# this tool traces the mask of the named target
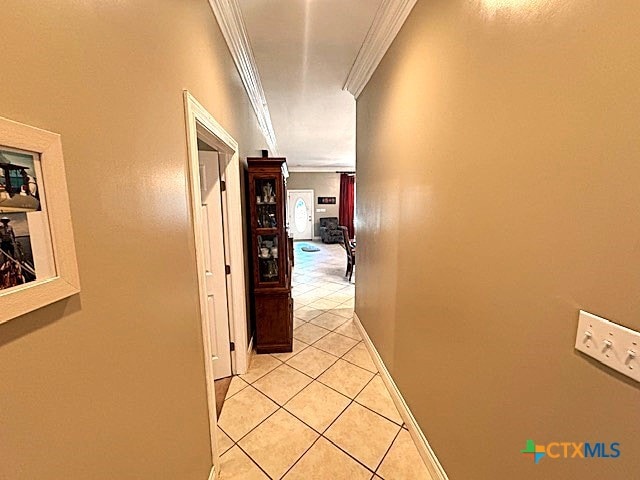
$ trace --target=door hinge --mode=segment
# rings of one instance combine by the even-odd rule
[[[234,342],[230,342],[230,351],[233,351],[231,352],[235,351],[235,344]]]
[[[225,265],[225,274],[227,275],[231,274],[231,267],[229,265]]]
[[[222,181],[221,179],[220,184],[221,191],[226,191],[226,183],[223,179]]]

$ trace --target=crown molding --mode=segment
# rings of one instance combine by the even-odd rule
[[[400,30],[415,4],[418,0],[382,0],[371,26],[364,40],[344,85],[343,90],[349,91],[357,99],[367,84],[385,54]]]
[[[300,166],[289,166],[288,168],[290,173],[336,173],[339,171],[346,170],[353,171],[356,169],[352,167],[336,166],[322,166],[318,167]]]
[[[277,144],[264,91],[253,52],[240,7],[237,0],[208,0],[213,11],[229,49],[257,118],[259,127],[266,140],[271,155],[277,155]]]

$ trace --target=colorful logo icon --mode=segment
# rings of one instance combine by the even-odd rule
[[[538,464],[542,458],[546,456],[550,459],[582,459],[599,458],[603,459],[614,458],[618,458],[621,454],[619,442],[613,442],[609,444],[602,442],[551,442],[545,445],[537,445],[532,439],[526,440],[526,448],[520,451],[521,453],[533,459],[534,464]]]
[[[525,455],[529,456],[533,459],[535,464],[538,464],[539,462],[546,454],[544,445],[535,445],[534,441],[530,439],[526,441],[526,448],[520,451]]]

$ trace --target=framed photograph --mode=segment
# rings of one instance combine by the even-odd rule
[[[320,205],[327,204],[336,204],[336,197],[318,197],[318,202],[316,202]]]
[[[0,324],[11,319],[77,293],[80,289],[64,168],[60,135],[0,117]]]

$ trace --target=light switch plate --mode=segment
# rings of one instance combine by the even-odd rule
[[[635,380],[640,382],[640,333],[587,312],[580,311],[575,347],[578,350],[592,357],[611,368]]]

